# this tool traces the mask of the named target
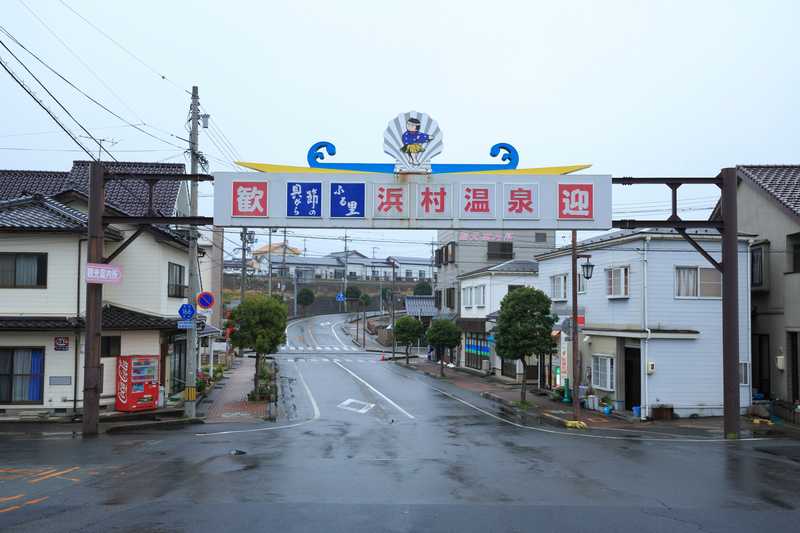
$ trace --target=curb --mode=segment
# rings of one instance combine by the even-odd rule
[[[152,429],[169,429],[186,426],[186,425],[203,424],[205,423],[204,419],[195,417],[196,418],[180,418],[172,420],[163,420],[151,421],[134,424],[129,424],[109,427],[104,432],[108,434],[124,433]]]
[[[513,405],[513,403],[490,392],[483,392],[479,395],[484,398],[501,404],[511,409],[516,415],[531,415],[531,411],[524,411]],[[544,412],[537,412],[535,414],[565,427],[569,420]]]

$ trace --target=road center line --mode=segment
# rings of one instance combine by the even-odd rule
[[[343,369],[356,379],[382,398],[410,419],[414,419],[415,417],[406,411],[389,398],[356,374],[346,367],[341,364],[339,360],[334,360],[334,363]]]

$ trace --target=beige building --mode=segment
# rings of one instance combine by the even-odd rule
[[[88,163],[78,161],[70,172],[1,171],[0,181],[0,409],[7,414],[25,410],[67,414],[82,409],[85,308],[86,224]],[[100,405],[109,410],[114,403],[117,355],[159,355],[160,381],[167,396],[183,388],[186,344],[176,339],[177,308],[186,301],[188,254],[187,242],[182,235],[163,226],[149,226],[111,263],[123,269],[123,283],[103,286],[102,388]],[[143,215],[147,210],[144,183],[128,182],[127,188],[108,186],[107,209],[114,214]],[[155,204],[163,214],[186,214],[185,186],[179,182],[164,182],[156,188]],[[108,163],[109,171],[141,173],[183,173],[183,165]],[[134,226],[119,224],[106,227],[104,249],[106,258],[137,230]]]

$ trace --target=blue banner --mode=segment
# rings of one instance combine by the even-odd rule
[[[287,183],[287,201],[286,203],[287,209],[286,217],[322,217],[322,182],[287,182]]]
[[[364,183],[343,183],[331,182],[330,207],[330,214],[331,218],[365,218],[365,191],[366,187]]]

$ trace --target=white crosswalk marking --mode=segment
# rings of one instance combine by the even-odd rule
[[[324,362],[329,362],[329,359],[325,358],[321,358],[321,361]]]
[[[335,351],[339,351],[342,349],[339,347],[334,346],[333,348]]]
[[[289,350],[295,350],[298,348],[294,346],[289,346]]]

